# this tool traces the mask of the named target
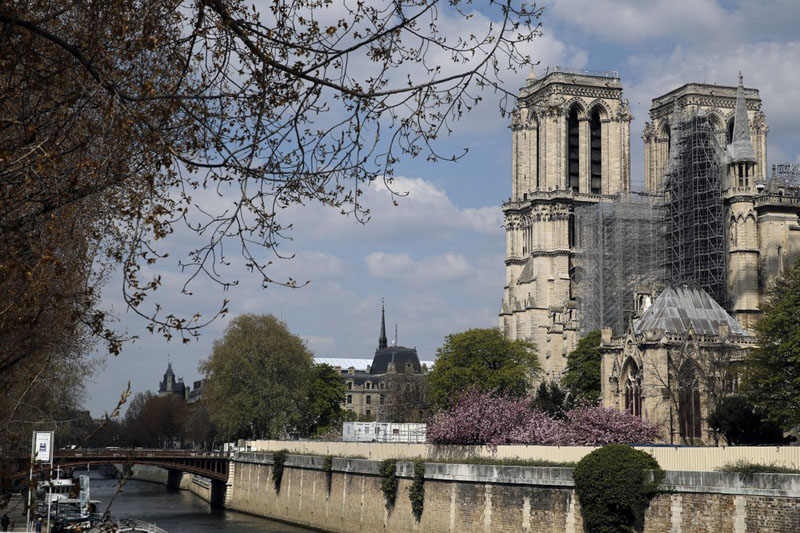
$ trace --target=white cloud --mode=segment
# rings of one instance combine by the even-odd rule
[[[301,243],[308,239],[332,242],[350,242],[357,240],[364,244],[395,244],[432,242],[461,233],[478,232],[485,236],[502,234],[502,212],[500,206],[489,206],[478,208],[458,208],[443,189],[424,179],[396,177],[390,187],[397,195],[393,197],[389,189],[382,183],[374,183],[365,190],[362,200],[371,210],[371,218],[367,224],[363,224],[351,217],[344,217],[336,210],[318,206],[294,206],[286,211],[286,218],[294,223],[292,234]]]
[[[546,3],[546,14],[552,13],[566,24],[579,28],[582,32],[613,42],[631,43],[668,37],[690,40],[704,40],[713,42],[723,37],[726,31],[732,31],[729,15],[715,0],[654,0],[650,1],[630,0],[552,0]]]
[[[336,341],[332,337],[311,335],[303,335],[302,337],[310,351],[314,354],[321,352],[327,352],[336,345]]]
[[[463,279],[477,275],[476,269],[461,254],[453,253],[430,257],[417,261],[407,254],[395,254],[379,252],[374,252],[366,256],[365,260],[369,273],[377,279],[401,281],[417,284],[453,281]]]

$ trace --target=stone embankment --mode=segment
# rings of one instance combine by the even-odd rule
[[[186,473],[182,473],[177,487],[183,490],[187,490],[198,496],[205,501],[210,503],[211,499],[211,480],[201,476]],[[169,473],[166,469],[149,465],[133,465],[130,479],[152,482],[166,485],[170,485]],[[120,464],[118,471],[122,469]]]
[[[554,468],[436,463],[424,463],[424,475],[415,482],[423,484],[422,511],[417,522],[409,496],[414,480],[414,462],[397,461],[397,486],[395,504],[388,507],[382,490],[381,461],[289,454],[281,466],[281,476],[274,476],[276,466],[272,453],[238,453],[232,466],[226,502],[227,508],[325,531],[339,532],[414,531],[437,532],[583,532],[583,522],[570,468]],[[745,533],[759,531],[796,533],[800,518],[800,475],[758,474],[745,477],[735,473],[668,471],[661,492],[651,503],[646,513],[645,532],[684,532]]]

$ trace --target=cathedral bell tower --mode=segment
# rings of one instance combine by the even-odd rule
[[[503,205],[507,241],[506,278],[499,323],[507,338],[529,340],[536,344],[546,379],[559,379],[566,365],[566,355],[575,346],[580,326],[579,312],[574,295],[574,256],[578,249],[575,216],[577,207],[608,201],[630,190],[630,156],[629,133],[631,117],[627,101],[623,101],[621,82],[616,72],[593,73],[555,68],[539,79],[532,71],[520,93],[517,106],[512,115],[512,187],[510,199]]]
[[[731,138],[725,152],[726,173],[723,177],[723,195],[726,205],[726,225],[728,257],[728,284],[730,308],[733,315],[746,328],[753,326],[759,315],[759,261],[758,216],[755,206],[757,171],[758,162],[751,138],[751,130],[744,90],[743,79],[740,72],[736,96],[735,112]]]

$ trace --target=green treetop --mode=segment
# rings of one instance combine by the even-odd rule
[[[762,318],[756,325],[758,346],[748,354],[743,375],[743,389],[756,407],[761,410],[772,420],[787,428],[800,424],[800,258],[794,266],[777,279],[768,290]]]
[[[312,374],[312,356],[301,339],[289,331],[285,323],[271,315],[244,314],[234,318],[228,326],[222,339],[215,341],[211,357],[200,365],[208,381],[204,386],[204,398],[212,419],[225,438],[278,438],[287,435],[302,418],[301,414],[307,394],[307,387]]]
[[[307,388],[306,398],[301,411],[301,421],[299,425],[304,435],[319,435],[341,421],[342,414],[341,405],[344,401],[346,388],[338,372],[331,366],[327,364],[315,364],[312,369]]]
[[[460,394],[474,387],[482,392],[493,391],[510,396],[525,396],[532,387],[533,380],[542,371],[536,352],[535,345],[527,341],[506,339],[498,329],[472,329],[461,333],[448,335],[443,345],[437,349],[437,360],[428,377],[430,398],[433,404],[440,408],[448,408],[456,402]]]
[[[601,379],[600,375],[601,365],[601,353],[599,348],[601,340],[601,333],[598,329],[585,335],[578,343],[575,349],[568,355],[566,371],[562,379],[562,385],[566,388],[577,398],[587,400],[594,404],[599,403],[601,392]]]

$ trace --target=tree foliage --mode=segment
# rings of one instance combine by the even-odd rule
[[[494,391],[500,395],[523,397],[531,390],[534,378],[540,374],[541,368],[534,344],[523,340],[507,340],[500,330],[493,329],[473,329],[460,333],[448,335],[443,345],[437,349],[437,356],[435,364],[428,377],[429,383],[429,393],[432,403],[440,408],[451,407],[461,394],[474,388],[482,392]]]
[[[301,406],[300,415],[300,424],[303,434],[312,436],[326,433],[332,426],[337,425],[341,422],[342,413],[341,404],[344,400],[346,388],[339,374],[336,369],[327,364],[314,364],[311,370],[309,380],[306,386],[306,397]]]
[[[644,525],[644,513],[650,501],[656,494],[664,473],[655,459],[645,452],[622,445],[613,444],[594,451],[583,458],[576,467],[573,474],[576,491],[579,497],[586,530],[599,533],[618,533],[642,530]]]
[[[201,364],[201,370],[205,375],[204,398],[212,420],[226,439],[239,438],[280,438],[286,436],[300,419],[312,367],[312,356],[301,339],[289,331],[285,323],[271,315],[243,314],[231,320],[222,338],[215,341],[211,356]]]
[[[588,333],[579,341],[575,349],[568,354],[566,369],[561,381],[562,385],[578,399],[596,404],[599,402],[601,393],[601,361],[602,355],[599,349],[601,338],[601,333],[598,329]]]
[[[533,405],[551,417],[556,418],[563,419],[565,413],[568,409],[568,403],[567,395],[555,381],[547,382],[543,381],[538,387],[533,401]]]
[[[172,394],[161,396],[149,392],[137,393],[134,397],[126,413],[124,424],[120,428],[122,432],[121,439],[116,440],[119,444],[157,448],[177,448],[182,447],[190,412],[187,405],[182,397]]]
[[[476,388],[461,396],[453,409],[438,412],[429,423],[427,434],[428,441],[435,444],[488,445],[492,447],[503,444],[588,445],[600,445],[612,443],[644,444],[653,442],[660,436],[657,428],[648,422],[627,412],[623,412],[608,408],[584,405],[566,412],[563,419],[554,418],[537,408],[530,399],[481,393]]]
[[[743,445],[784,444],[788,443],[789,439],[784,438],[782,428],[773,422],[766,419],[764,413],[757,409],[745,398],[739,395],[732,395],[722,399],[713,412],[709,414],[708,421],[709,427],[718,432],[723,436],[729,445]]]
[[[749,352],[744,369],[742,389],[755,407],[763,412],[770,419],[787,429],[800,423],[800,319],[800,258],[794,265],[776,280],[768,289],[762,317],[756,325],[758,346]]]

